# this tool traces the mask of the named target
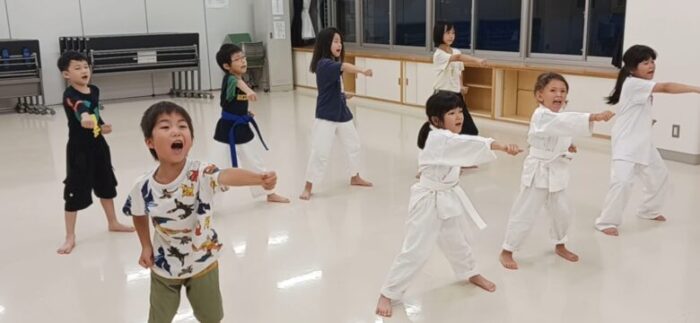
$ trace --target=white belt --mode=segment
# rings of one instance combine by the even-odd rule
[[[533,147],[529,147],[529,156],[547,162],[552,162],[560,157],[565,158],[571,158],[571,154],[567,152],[557,152],[549,151]]]
[[[422,176],[421,176],[419,184],[424,187],[436,193],[445,193],[449,191],[456,193],[456,194],[459,199],[462,206],[467,213],[478,228],[482,230],[487,226],[484,220],[480,216],[471,202],[457,182],[453,183],[444,183],[433,181]]]

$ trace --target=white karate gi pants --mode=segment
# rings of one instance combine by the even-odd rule
[[[313,183],[317,183],[321,181],[327,166],[331,150],[334,140],[337,134],[343,146],[348,157],[349,173],[351,177],[359,173],[360,153],[360,139],[352,120],[345,122],[334,122],[316,118],[315,120],[312,132],[312,145],[306,173],[306,181]]]

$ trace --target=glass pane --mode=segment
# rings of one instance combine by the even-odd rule
[[[395,0],[394,11],[394,16],[396,24],[395,33],[395,45],[414,46],[419,46],[424,47],[426,40],[426,0]]]
[[[356,19],[355,0],[337,0],[337,22],[339,30],[343,33],[344,38],[344,42],[357,42],[355,26],[356,28]]]
[[[364,43],[385,44],[389,44],[390,38],[389,18],[390,12],[390,0],[374,0],[370,1],[363,1],[363,9]]]
[[[435,0],[435,13],[436,21],[448,22],[454,24],[455,28],[456,38],[453,47],[464,49],[469,49],[471,46],[471,33],[472,11],[472,0]]]
[[[585,4],[585,0],[534,0],[532,23],[531,50],[532,53],[564,54],[569,55],[582,55],[584,20]]]
[[[616,49],[621,48],[623,39],[626,4],[626,0],[591,0],[590,8],[588,55],[593,56],[612,57]]]
[[[520,40],[521,8],[521,0],[485,0],[477,2],[477,10],[476,17],[478,25],[477,26],[476,49],[483,50],[518,52]]]

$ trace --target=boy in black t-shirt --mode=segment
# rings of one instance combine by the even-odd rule
[[[69,254],[75,246],[75,228],[77,217],[77,211],[83,210],[92,204],[92,190],[99,197],[107,218],[109,231],[124,232],[133,232],[134,228],[119,223],[116,217],[113,200],[116,195],[116,187],[117,183],[112,167],[109,147],[103,135],[112,132],[111,125],[104,122],[99,111],[99,90],[96,86],[89,84],[91,72],[87,59],[83,54],[71,50],[62,54],[57,63],[59,69],[69,85],[63,93],[63,105],[68,120],[69,134],[66,153],[66,167],[67,173],[64,187],[66,239],[62,246],[56,251],[60,254]]]
[[[253,114],[248,109],[248,101],[257,101],[257,96],[241,78],[247,69],[247,63],[245,55],[237,45],[231,44],[224,44],[220,48],[216,56],[217,63],[225,73],[222,82],[220,104],[223,112],[216,126],[214,137],[216,141],[229,145],[232,167],[239,167],[259,173],[267,172],[262,157],[262,148],[267,148],[260,134],[257,124],[253,118]],[[259,187],[251,187],[251,192],[254,197],[266,195],[268,202],[289,203],[289,199],[276,193],[272,190],[264,190]]]

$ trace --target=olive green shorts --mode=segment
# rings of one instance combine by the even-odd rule
[[[187,297],[191,305],[195,317],[199,322],[206,323],[219,323],[223,317],[222,299],[219,287],[219,278],[218,263],[215,263],[201,273],[186,279],[171,279],[165,278],[151,272],[151,281],[149,323],[171,323],[177,312],[180,302],[180,290],[183,285],[185,288]]]

